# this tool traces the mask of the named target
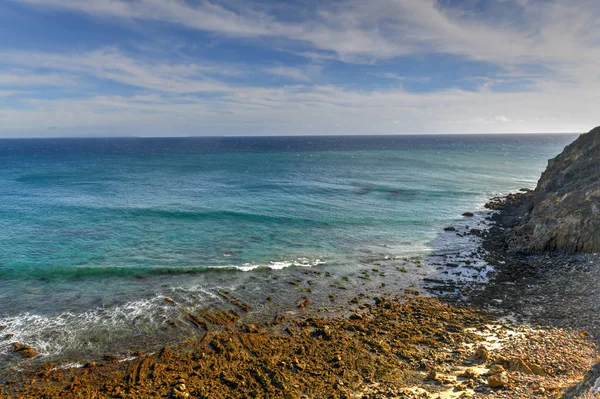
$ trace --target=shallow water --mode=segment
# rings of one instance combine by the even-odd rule
[[[298,293],[283,281],[316,270],[327,272],[349,291],[366,285],[396,287],[407,286],[435,271],[435,265],[421,265],[420,257],[432,251],[449,251],[468,244],[453,234],[440,234],[442,227],[456,223],[464,211],[478,210],[489,197],[535,185],[549,158],[558,154],[575,135],[456,136],[122,139],[0,140],[0,325],[8,326],[2,333],[16,334],[3,345],[16,340],[33,344],[42,353],[52,355],[100,350],[124,337],[152,343],[164,320],[175,312],[162,298],[166,295],[191,308],[219,303],[218,290],[234,290],[257,309],[277,307],[277,301]],[[371,272],[373,278],[357,280],[363,270],[387,266],[393,269],[383,275]],[[323,296],[332,282],[312,284],[313,297]],[[264,304],[258,299],[273,293],[276,304]]]

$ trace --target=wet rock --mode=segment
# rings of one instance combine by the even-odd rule
[[[324,326],[326,327],[318,328],[314,331],[312,335],[315,337],[320,338],[324,340],[331,340],[333,337],[333,329],[328,326]]]
[[[32,358],[38,355],[36,351],[30,346],[25,344],[17,343],[19,342],[13,342],[12,347],[13,351],[26,358]]]
[[[462,215],[462,216],[467,217],[473,217],[474,215],[474,213],[472,212],[464,212]]]
[[[242,327],[242,331],[249,333],[258,333],[259,331],[258,327],[256,325],[252,324],[246,324]]]
[[[169,399],[188,399],[190,396],[184,381],[183,380],[179,380],[173,387],[169,395]]]
[[[111,362],[115,362],[120,360],[120,357],[116,355],[110,354],[104,354],[103,357],[104,360],[107,361]]]
[[[456,228],[452,227],[447,227],[443,229],[445,230],[444,231],[454,232],[457,231]]]

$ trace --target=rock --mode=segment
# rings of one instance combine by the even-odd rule
[[[120,357],[116,355],[108,354],[104,354],[103,357],[104,360],[112,362],[115,362],[120,360]]]
[[[522,194],[523,206],[529,211],[524,219],[507,233],[506,240],[510,249],[516,252],[531,252],[550,251],[575,253],[580,252],[600,252],[600,126],[591,131],[582,135],[566,148],[555,158],[549,161],[547,169],[542,175],[534,192]]]
[[[17,353],[26,358],[32,358],[38,355],[36,351],[30,346],[25,344],[17,343],[19,342],[14,342],[12,345],[13,351]]]
[[[460,383],[456,385],[455,388],[458,391],[464,391],[468,388],[467,387],[465,384],[461,383]]]
[[[444,231],[448,231],[453,232],[457,231],[456,228],[452,227],[448,227],[444,228]]]
[[[521,372],[526,374],[537,375],[541,376],[546,374],[540,366],[534,363],[526,362],[524,360],[517,358],[510,360],[509,365],[509,371],[514,372]]]
[[[427,377],[426,378],[430,380],[437,381],[439,377],[438,378],[438,374],[435,370],[431,370],[427,375]]]
[[[88,362],[83,365],[84,370],[85,369],[95,369],[97,366],[95,362]]]
[[[252,324],[246,324],[242,326],[242,331],[246,332],[247,333],[258,333],[259,331],[258,327],[256,325]]]
[[[166,297],[162,299],[164,300],[164,301],[171,304],[175,304],[175,301],[173,299]]]
[[[488,362],[491,358],[491,356],[488,350],[484,346],[480,346],[476,351],[472,358],[475,361],[484,362],[482,363]]]
[[[9,340],[14,337],[14,334],[6,334],[3,339],[5,340]]]
[[[462,215],[462,216],[467,217],[473,217],[474,215],[474,213],[472,212],[464,212]]]
[[[498,364],[496,364],[492,366],[488,372],[489,375],[493,375],[501,373],[505,371],[504,367]]]
[[[490,376],[487,381],[488,385],[493,388],[498,388],[506,386],[508,382],[508,378],[505,372],[501,373]]]
[[[324,340],[330,340],[332,339],[333,329],[328,326],[324,326],[326,327],[319,328],[314,331],[312,335],[315,337],[320,338]]]
[[[472,369],[468,369],[459,376],[466,378],[474,379],[479,377],[479,374]]]

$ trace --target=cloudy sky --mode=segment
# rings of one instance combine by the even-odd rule
[[[49,136],[131,136],[355,134],[544,132],[582,132],[600,123],[600,1],[594,0],[215,0],[4,0],[0,1],[0,137]]]

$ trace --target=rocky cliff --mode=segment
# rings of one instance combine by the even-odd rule
[[[511,250],[522,252],[555,251],[562,252],[600,252],[600,126],[580,136],[559,155],[550,161],[546,170],[541,177],[534,192],[523,195],[524,206],[527,212],[519,224],[509,230],[506,237],[507,244]]]

